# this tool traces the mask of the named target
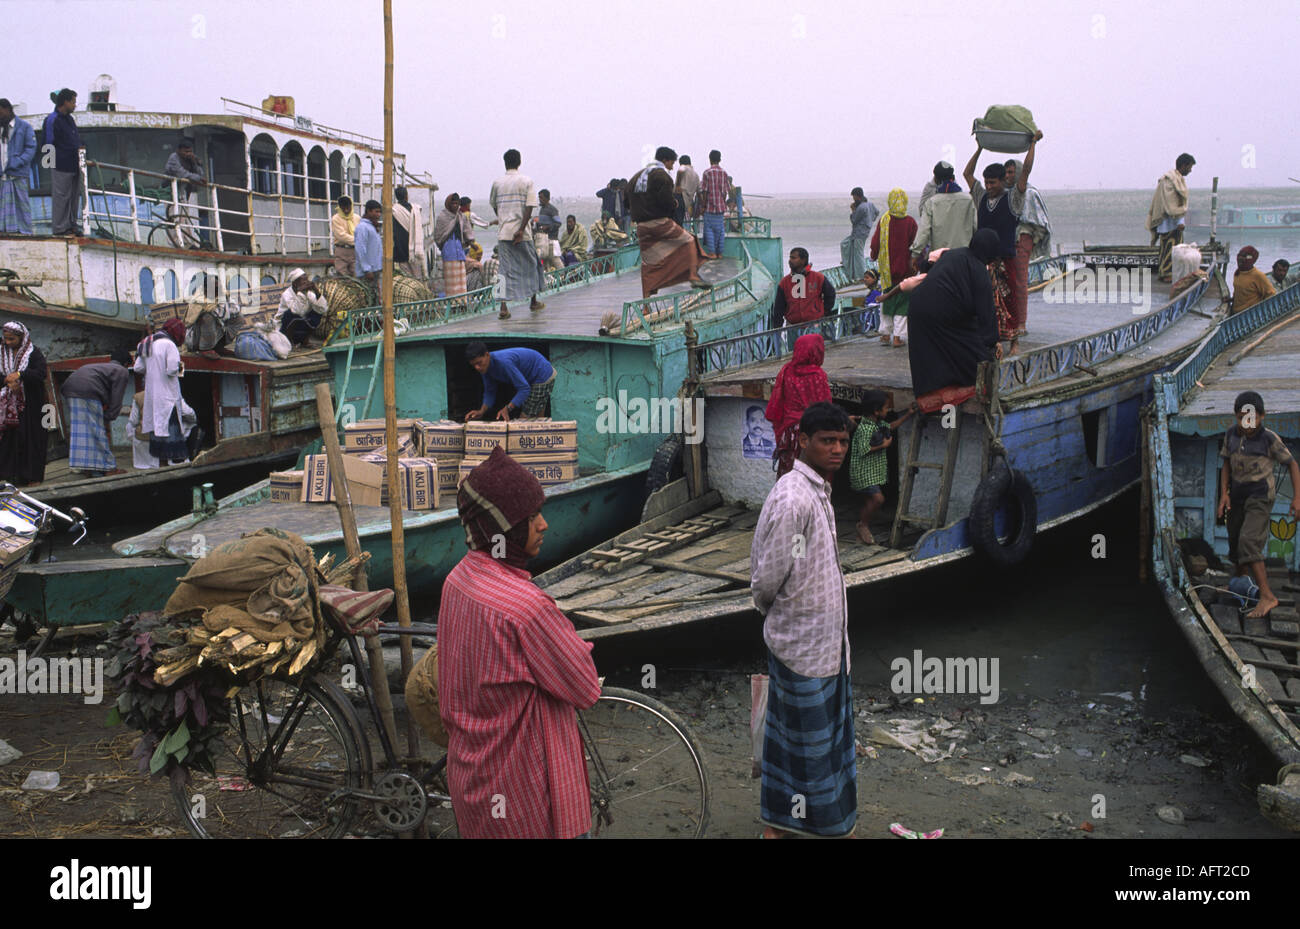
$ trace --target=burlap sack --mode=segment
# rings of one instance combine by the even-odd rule
[[[438,699],[437,670],[437,647],[435,643],[413,668],[405,685],[405,696],[407,709],[432,741],[445,748],[449,745],[448,735],[441,720]]]

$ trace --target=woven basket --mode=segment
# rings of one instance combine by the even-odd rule
[[[393,281],[393,300],[394,304],[408,303],[432,299],[433,294],[425,283],[411,276],[395,273]]]

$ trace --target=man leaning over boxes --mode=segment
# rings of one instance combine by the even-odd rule
[[[497,413],[497,419],[508,421],[513,418],[530,418],[545,417],[555,378],[555,369],[539,352],[526,348],[512,348],[489,352],[482,341],[474,341],[466,347],[466,360],[481,375],[483,383],[483,406],[466,414],[466,421],[481,419],[496,405],[498,389],[503,385],[514,391],[513,398]]]

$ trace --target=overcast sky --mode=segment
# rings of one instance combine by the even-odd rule
[[[1198,159],[1191,186],[1207,187],[1213,174],[1227,187],[1286,185],[1300,174],[1300,140],[1291,110],[1300,0],[1268,3],[1128,0],[870,3],[752,0],[652,3],[611,0],[477,0],[456,3],[395,0],[395,144],[415,171],[430,171],[443,190],[486,191],[508,146],[522,150],[525,171],[560,196],[591,194],[611,176],[629,176],[663,143],[705,165],[711,147],[747,192],[766,193],[917,188],[940,157],[961,168],[973,150],[971,122],[995,102],[1027,105],[1044,134],[1034,175],[1039,188],[1148,187],[1186,150]],[[119,101],[140,111],[221,112],[220,96],[256,103],[271,93],[294,96],[298,112],[327,125],[383,135],[383,25],[381,0],[213,0],[0,0],[7,32],[0,95],[47,112],[49,91],[70,86],[84,109],[91,80],[104,71],[117,79]]]

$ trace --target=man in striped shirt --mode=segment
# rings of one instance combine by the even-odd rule
[[[725,229],[724,218],[731,186],[731,179],[720,165],[721,155],[717,149],[709,152],[710,166],[704,173],[700,183],[699,194],[702,199],[703,225],[703,252],[706,259],[720,258],[725,238]]]
[[[467,838],[573,838],[587,836],[591,827],[591,802],[585,757],[575,711],[593,706],[601,691],[589,644],[581,639],[552,598],[533,585],[525,564],[539,552],[547,525],[540,512],[545,495],[533,475],[498,448],[461,483],[457,502],[470,550],[448,576],[442,592],[439,614],[438,692],[441,715],[448,734],[448,783],[460,835]]]

